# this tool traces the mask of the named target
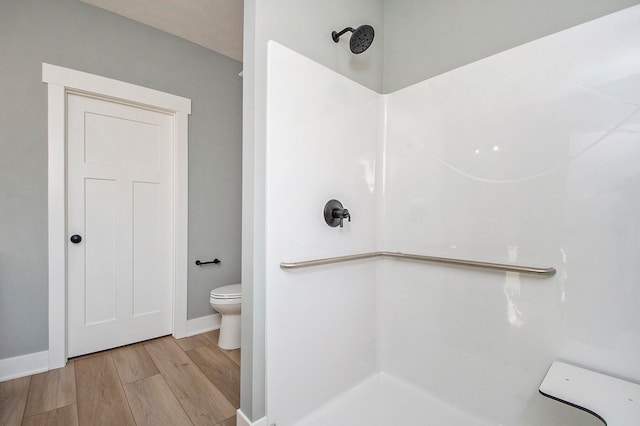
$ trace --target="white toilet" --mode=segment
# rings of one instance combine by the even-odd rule
[[[240,348],[241,312],[241,284],[231,284],[233,285],[222,286],[211,291],[210,296],[210,303],[213,308],[221,314],[221,322],[218,345],[222,349],[230,350]]]

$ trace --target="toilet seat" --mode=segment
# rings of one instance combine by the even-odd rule
[[[211,290],[210,294],[210,298],[215,299],[231,300],[232,299],[240,299],[242,295],[241,292],[241,284],[234,284],[230,285],[224,286]]]

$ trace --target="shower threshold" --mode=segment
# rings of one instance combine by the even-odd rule
[[[401,425],[406,426],[423,426],[427,424],[455,426],[487,426],[491,425],[476,417],[448,405],[411,384],[386,373],[378,373],[338,396],[297,422],[297,426],[324,426],[328,425],[375,426]]]

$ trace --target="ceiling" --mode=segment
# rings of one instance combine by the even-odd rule
[[[81,1],[123,16],[161,30],[192,42],[242,62],[243,12],[243,0],[81,0]]]

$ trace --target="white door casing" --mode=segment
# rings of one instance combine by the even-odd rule
[[[119,81],[43,63],[43,81],[48,83],[49,196],[48,204],[49,238],[49,369],[65,366],[67,356],[67,301],[68,281],[67,262],[69,239],[73,230],[67,230],[67,201],[68,191],[66,177],[67,134],[66,129],[67,112],[66,104],[71,92],[83,93],[83,99],[91,96],[112,100],[116,103],[127,104],[158,111],[168,115],[173,124],[173,134],[171,140],[172,168],[170,205],[172,209],[173,222],[170,227],[172,241],[171,280],[173,297],[172,316],[172,327],[174,337],[184,337],[187,333],[187,176],[188,159],[187,142],[188,137],[187,122],[191,107],[191,100]]]
[[[67,92],[67,233],[81,236],[81,242],[68,242],[67,261],[67,304],[68,356],[73,357],[165,335],[172,333],[172,290],[171,269],[173,253],[172,158],[173,116],[160,111]]]

